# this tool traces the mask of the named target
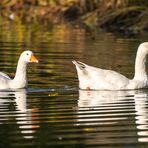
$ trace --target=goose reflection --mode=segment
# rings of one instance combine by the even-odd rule
[[[26,89],[20,89],[20,90],[15,92],[14,94],[16,105],[18,111],[25,112],[27,111],[27,100],[26,102],[27,98],[27,93]]]
[[[148,94],[145,94],[145,97],[144,95],[140,96],[135,99],[135,104],[136,118],[135,116],[136,120],[136,122],[138,131],[137,135],[138,134],[140,138],[138,140],[141,142],[148,142]]]
[[[15,117],[16,124],[17,124],[24,138],[34,138],[33,133],[35,133],[35,129],[39,127],[38,124],[37,120],[36,120],[34,121],[34,113],[35,109],[27,109],[27,90],[25,89],[19,89],[15,91],[5,91],[0,92],[0,111],[5,112],[6,116],[7,115],[4,120],[9,120],[9,118],[8,118],[10,115]],[[15,107],[15,110],[13,111],[8,109],[8,107],[10,103],[13,103]],[[0,116],[1,118],[1,114]],[[37,119],[37,117],[35,118]]]
[[[133,118],[134,120],[136,129],[134,135],[138,135],[138,141],[143,142],[148,142],[148,114],[147,116],[148,110],[148,91],[144,90],[121,91],[89,91],[79,90],[78,110],[79,122],[80,124],[91,125],[103,125],[107,124],[110,125],[118,125],[118,127],[123,124],[128,123],[127,125],[131,123],[133,123]]]
[[[6,105],[11,102],[11,103],[15,101],[16,105],[16,111],[19,111],[26,112],[27,108],[26,107],[26,103],[27,93],[26,89],[19,89],[16,91],[8,91],[10,90],[6,91],[1,91],[0,94],[0,104],[1,108],[4,108],[4,106],[6,110]],[[11,98],[15,98],[14,100]]]
[[[79,90],[79,95],[78,106],[81,107],[92,107],[99,106],[104,104],[104,105],[108,103],[115,103],[120,101],[123,100],[124,96],[125,98],[125,91],[91,91]]]

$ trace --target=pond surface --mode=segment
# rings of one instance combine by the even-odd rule
[[[116,70],[130,78],[132,78],[134,71],[134,62],[137,48],[140,43],[146,41],[147,36],[127,37],[116,36],[112,34],[101,31],[94,32],[93,36],[86,30],[77,26],[71,26],[66,24],[53,27],[43,27],[36,25],[25,26],[20,24],[19,25],[12,22],[6,22],[1,24],[0,37],[0,71],[4,71],[13,78],[18,58],[23,49],[29,49],[33,50],[40,61],[39,64],[30,64],[28,67],[29,89],[22,89],[15,91],[0,91],[0,147],[15,148],[27,147],[36,148],[42,148],[49,147],[53,148],[60,147],[70,148],[77,147],[90,147],[113,148],[117,147],[124,148],[139,148],[148,147],[148,90],[118,91],[84,91],[78,89],[78,82],[75,68],[71,61],[76,59],[91,65],[103,68]]]

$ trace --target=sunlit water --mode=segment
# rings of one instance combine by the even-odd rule
[[[16,25],[11,22],[8,22],[1,25],[0,36],[0,70],[5,72],[13,78],[16,66],[19,55],[23,49],[32,49],[41,62],[38,64],[30,64],[28,68],[29,88],[15,91],[0,91],[0,147],[14,148],[29,147],[35,148],[39,147],[43,148],[48,147],[65,147],[69,148],[76,147],[101,147],[105,148],[126,147],[130,148],[141,147],[148,147],[148,90],[122,91],[84,91],[78,89],[78,82],[75,68],[71,61],[77,59],[86,63],[102,68],[113,69],[131,78],[134,72],[134,61],[137,47],[141,42],[146,41],[146,37],[127,37],[115,36],[110,33],[106,33],[102,31],[95,32],[95,39],[92,39],[90,34],[85,30],[77,26],[73,27],[68,25],[62,25],[51,28],[36,26],[30,26],[26,27],[22,25]]]

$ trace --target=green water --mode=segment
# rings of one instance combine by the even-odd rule
[[[0,27],[0,70],[5,72],[12,77],[14,76],[18,58],[23,49],[32,49],[39,60],[39,64],[30,64],[28,68],[28,73],[29,85],[28,89],[23,89],[11,92],[0,91],[0,147],[14,148],[29,147],[36,148],[55,147],[65,147],[70,148],[77,147],[90,147],[113,148],[118,147],[123,148],[127,147],[132,148],[138,147],[139,148],[148,147],[148,99],[148,90],[128,91],[91,91],[93,92],[83,91],[78,89],[78,82],[75,68],[71,61],[75,59],[79,60],[91,65],[103,68],[116,70],[130,78],[132,78],[134,71],[134,63],[136,51],[139,44],[147,39],[147,35],[132,37],[127,37],[116,35],[99,30],[94,34],[95,38],[91,39],[91,34],[78,26],[71,26],[66,24],[48,27],[35,25],[29,25],[27,26],[10,22],[4,22]]]

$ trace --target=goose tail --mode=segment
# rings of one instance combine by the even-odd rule
[[[80,75],[80,73],[84,75],[88,75],[87,69],[87,65],[79,61],[75,61],[75,60],[71,62],[75,65],[78,72]]]
[[[86,66],[85,64],[79,61],[77,61],[73,60],[72,63],[80,69],[83,70],[85,70]]]

